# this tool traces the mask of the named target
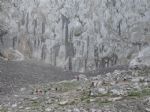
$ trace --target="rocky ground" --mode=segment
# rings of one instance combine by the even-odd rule
[[[56,81],[56,82],[64,80],[70,80],[74,78],[81,73],[78,72],[74,73],[69,71],[65,71],[60,68],[58,68],[51,66],[51,65],[40,62],[35,62],[30,60],[26,61],[18,62],[12,61],[8,61],[0,60],[0,95],[8,94],[12,94],[15,90],[21,87],[27,86],[31,84],[36,84],[47,83]],[[88,73],[83,73],[87,76],[95,75],[101,73],[105,73],[114,71],[116,69],[121,69],[119,70],[126,69],[128,68],[125,66],[121,66],[123,67],[114,67],[107,69],[100,70],[100,71],[96,73],[97,72],[93,71]]]
[[[59,74],[61,70],[57,70],[54,75],[52,72],[54,70],[47,70],[47,75],[49,72],[49,80],[44,72],[46,72],[44,68],[34,70],[37,68],[33,66],[32,69],[26,62],[25,66],[24,71],[19,68],[20,64],[17,63],[15,64],[19,69],[13,71],[14,66],[10,65],[15,62],[9,62],[8,67],[13,67],[8,69],[7,68],[10,78],[7,82],[7,87],[4,83],[6,80],[6,77],[2,77],[2,74],[6,72],[2,65],[5,62],[1,62],[1,85],[0,83],[1,89],[0,112],[150,112],[150,69],[136,70],[116,70],[112,73],[100,74],[96,76],[88,77],[82,74],[79,75],[75,74],[70,75],[70,72],[62,72],[61,75]],[[27,71],[34,71],[32,72],[36,77],[36,73],[40,72],[41,76],[34,80],[32,76],[30,78],[30,74],[26,75],[21,75],[20,79],[21,81],[18,81],[13,78],[13,75],[19,71],[21,71],[20,75],[21,74],[26,74]],[[16,81],[16,83],[11,83],[11,81]],[[40,64],[35,66],[41,66]],[[13,73],[11,77],[10,70],[12,74]],[[12,93],[12,88],[14,90]],[[8,85],[10,81],[10,85]],[[29,82],[29,84],[25,83]],[[18,76],[19,78],[19,73]]]
[[[42,63],[38,63],[26,61],[22,62],[6,61],[2,61],[1,59],[0,64],[0,95],[7,94],[8,94],[12,93],[14,89],[20,88],[20,87],[29,85],[30,84],[36,84],[47,83],[52,81],[56,81],[72,79],[74,75],[69,72],[66,72],[59,68],[52,67],[51,65],[47,65]]]

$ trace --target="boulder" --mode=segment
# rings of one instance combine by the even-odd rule
[[[131,60],[129,67],[132,69],[139,68],[141,69],[146,67],[150,67],[150,47],[148,47],[146,48],[139,52],[139,53],[135,58]]]
[[[120,96],[128,94],[127,93],[126,89],[125,91],[121,86],[114,85],[116,86],[113,86],[111,87],[110,92],[113,96]]]
[[[7,49],[5,49],[1,51],[0,52],[0,57],[3,59],[13,61],[23,61],[24,59],[24,57],[22,53],[21,53],[17,50],[15,50],[11,48]]]
[[[108,93],[108,90],[105,88],[98,88],[98,93],[104,95]]]

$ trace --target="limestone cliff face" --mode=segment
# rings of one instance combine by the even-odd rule
[[[150,42],[150,0],[0,0],[0,50],[8,48],[12,48],[19,51],[27,58],[42,60],[53,65],[63,67],[63,68],[75,71],[81,71],[97,69],[101,67],[107,67],[116,65],[121,64],[128,64],[132,58],[134,58],[138,52],[145,48],[149,46]]]

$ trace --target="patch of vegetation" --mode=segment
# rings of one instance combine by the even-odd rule
[[[77,103],[75,101],[71,101],[69,104],[69,105],[73,105]]]
[[[85,94],[86,95],[82,95],[80,99],[82,102],[83,102],[90,99],[91,97],[89,95]]]
[[[79,83],[77,82],[73,82],[65,81],[67,82],[62,82],[58,84],[57,83],[55,89],[56,87],[58,91],[61,92],[66,92],[71,90],[75,90],[79,85]]]
[[[99,106],[112,104],[112,101],[109,101],[106,99],[102,101],[101,100],[97,101],[97,102]]]
[[[31,107],[36,107],[40,106],[40,103],[38,101],[34,100],[33,100],[31,104],[33,106]]]
[[[129,97],[141,97],[141,91],[130,91],[128,94]]]
[[[81,99],[80,97],[81,102],[85,103],[89,103],[88,104],[92,102],[93,102],[99,105],[106,105],[112,103],[112,102],[107,100],[107,98],[103,100],[100,99],[103,97],[108,97],[112,95],[110,93],[104,94],[100,94],[93,96],[90,95],[90,90],[88,91],[84,91],[82,94]],[[90,100],[95,99],[92,101]]]
[[[149,96],[150,94],[150,88],[146,88],[142,90],[142,95],[145,96]]]
[[[82,92],[80,99],[82,103],[83,102],[87,101],[91,98],[92,98],[90,95],[91,91],[89,90],[83,90],[83,94]]]
[[[140,97],[149,96],[150,94],[150,88],[145,88],[141,91],[135,90],[129,92],[128,95],[130,97]]]
[[[8,109],[7,109],[3,107],[4,108],[0,108],[0,112],[8,112]]]
[[[101,97],[112,96],[111,93],[106,93],[108,94],[99,94],[95,97]]]
[[[24,104],[27,106],[31,107],[33,111],[34,110],[41,109],[42,106],[39,100],[37,98],[36,100],[30,99],[26,98],[28,99],[25,99]]]

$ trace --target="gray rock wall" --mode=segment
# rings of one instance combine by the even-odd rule
[[[67,70],[80,71],[90,70],[122,64],[128,64],[132,58],[133,58],[137,55],[139,51],[149,46],[150,42],[150,0],[0,0],[0,50],[7,48],[12,48],[19,51],[27,58],[42,60],[53,65],[62,67]]]

